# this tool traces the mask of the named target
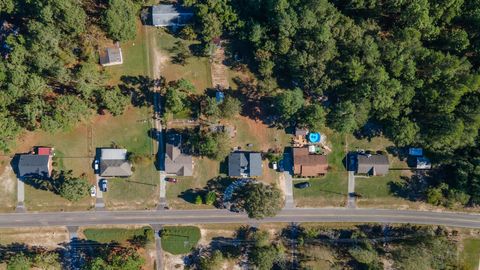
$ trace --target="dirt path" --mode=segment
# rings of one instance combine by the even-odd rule
[[[213,60],[211,65],[211,69],[212,83],[214,87],[217,87],[221,89],[227,89],[229,88],[228,77],[228,72],[227,68],[224,64],[225,58],[225,52],[223,47],[222,47],[215,49],[215,52],[213,56]]]

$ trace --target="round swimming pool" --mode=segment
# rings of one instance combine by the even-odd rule
[[[320,142],[321,137],[320,133],[309,133],[308,138],[311,143],[316,143]]]

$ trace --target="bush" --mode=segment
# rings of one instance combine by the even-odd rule
[[[200,205],[204,202],[203,201],[201,195],[197,195],[195,199],[195,204]]]
[[[209,205],[213,205],[215,203],[216,199],[216,193],[212,191],[211,191],[207,193],[205,197],[205,204]]]

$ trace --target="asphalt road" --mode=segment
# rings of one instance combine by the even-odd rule
[[[81,226],[88,225],[137,224],[201,224],[224,223],[248,223],[253,222],[247,216],[222,210],[154,210],[150,211],[105,211],[71,212],[33,213],[20,213],[0,214],[0,227],[26,227],[49,226]],[[258,223],[283,222],[338,222],[371,223],[401,223],[440,225],[456,227],[480,228],[480,215],[461,213],[417,211],[402,210],[368,209],[324,208],[298,208],[282,210],[276,217],[254,221]]]

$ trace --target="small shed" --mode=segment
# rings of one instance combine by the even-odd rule
[[[423,156],[423,149],[421,148],[409,148],[409,155],[412,156],[419,157]]]
[[[223,102],[225,98],[225,97],[224,93],[220,91],[216,91],[216,100],[217,104],[219,104]]]
[[[186,24],[192,19],[194,14],[191,10],[178,5],[161,4],[157,5],[151,7],[151,19],[152,25],[160,27],[175,26],[181,26]]]
[[[113,48],[107,48],[102,52],[100,54],[100,64],[103,66],[110,66],[123,64],[123,58],[122,51],[120,47],[115,47]]]

